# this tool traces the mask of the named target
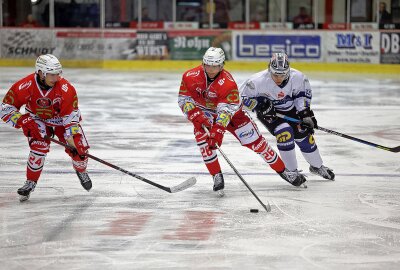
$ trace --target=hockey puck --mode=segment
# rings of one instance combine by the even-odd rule
[[[250,212],[253,213],[257,213],[260,211],[257,209],[250,209]]]

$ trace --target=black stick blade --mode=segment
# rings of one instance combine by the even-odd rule
[[[398,147],[391,148],[389,151],[396,153],[400,152],[400,146],[396,146]]]

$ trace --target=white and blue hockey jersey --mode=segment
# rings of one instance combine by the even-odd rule
[[[287,82],[280,86],[277,85],[272,78],[268,69],[254,74],[241,85],[239,89],[240,95],[247,110],[252,110],[256,107],[258,98],[267,98],[272,101],[276,110],[285,112],[291,110],[294,106],[298,112],[310,107],[312,96],[312,92],[310,84],[306,76],[301,72],[295,69],[291,68],[289,77]]]

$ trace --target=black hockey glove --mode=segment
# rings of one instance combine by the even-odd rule
[[[276,113],[275,108],[272,102],[272,101],[265,97],[263,97],[257,99],[258,103],[255,109],[257,116],[257,118],[263,121],[270,123],[276,120]]]
[[[301,128],[305,129],[309,129],[312,133],[314,132],[314,128],[316,128],[318,127],[316,118],[315,117],[313,112],[310,108],[306,108],[306,109],[299,112],[298,111],[298,115],[302,123],[300,124]]]

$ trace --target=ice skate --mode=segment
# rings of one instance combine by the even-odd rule
[[[20,188],[17,191],[17,192],[20,196],[19,200],[22,202],[28,200],[30,196],[30,193],[33,192],[36,186],[36,182],[30,180],[26,180],[25,185]]]
[[[319,168],[311,166],[310,167],[309,169],[311,173],[318,175],[326,179],[334,181],[335,179],[335,175],[333,172],[333,170],[323,165]]]
[[[76,173],[78,177],[83,188],[88,191],[92,188],[92,182],[87,172],[80,172],[76,171]]]
[[[294,186],[298,187],[300,186],[304,186],[302,187],[307,188],[307,185],[305,184],[306,180],[305,176],[302,174],[297,170],[296,170],[292,172],[286,169],[283,172],[279,173],[278,174],[285,180]]]
[[[213,191],[215,191],[220,197],[224,196],[224,190],[223,192],[224,186],[224,179],[222,173],[219,173],[213,176],[214,185],[213,186]]]

